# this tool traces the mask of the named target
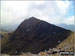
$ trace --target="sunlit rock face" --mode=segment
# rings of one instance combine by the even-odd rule
[[[17,51],[17,53],[25,52],[38,53],[41,51],[48,50],[50,48],[54,48],[64,40],[68,37],[71,31],[67,30],[64,29],[59,27],[52,24],[50,24],[46,22],[33,17],[30,18],[25,20],[18,26],[18,27],[12,36],[13,37],[10,37],[8,45],[5,46],[5,48],[3,48],[2,52],[5,53],[9,53],[11,51],[13,52],[10,54],[15,54],[16,49]]]

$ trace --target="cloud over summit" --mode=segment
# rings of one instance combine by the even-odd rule
[[[44,20],[50,23],[55,24],[63,24],[61,23],[68,24],[74,24],[72,23],[74,19],[74,17],[73,19],[74,15],[66,17],[66,15],[71,9],[72,5],[72,1],[1,1],[1,24],[4,25],[12,25],[12,23],[15,24],[19,24],[26,18],[33,16],[38,18],[42,20]]]

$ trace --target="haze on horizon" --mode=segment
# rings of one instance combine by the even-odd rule
[[[63,0],[58,1],[54,0],[56,1],[1,1],[1,27],[4,28],[12,29],[16,29],[19,24],[24,20],[30,17],[32,17],[32,16],[37,18],[48,22],[62,27],[65,28],[67,28],[71,30],[71,29],[75,29],[73,28],[74,26],[74,1],[61,1]]]

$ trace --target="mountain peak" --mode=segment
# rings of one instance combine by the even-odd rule
[[[36,17],[32,17],[34,16],[30,17],[30,19],[36,19]]]
[[[35,17],[30,17],[29,20],[40,20]]]

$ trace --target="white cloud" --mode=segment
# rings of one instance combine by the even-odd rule
[[[63,21],[63,23],[68,24],[68,25],[71,24],[71,25],[74,24],[74,16],[72,16],[68,18]]]
[[[3,25],[7,25],[18,24],[22,22],[25,18],[29,17],[34,16],[42,20],[44,20],[50,23],[57,24],[63,23],[63,21],[65,18],[66,13],[67,13],[70,8],[71,2],[69,1],[1,1],[1,24]],[[70,23],[66,23],[64,24],[68,24]]]
[[[1,24],[3,25],[7,25],[12,24],[10,25],[14,24],[18,24],[16,23],[23,21],[18,17],[22,17],[26,15],[28,11],[28,7],[30,6],[29,3],[31,2],[27,1],[28,2],[22,1],[1,1]],[[13,22],[14,22],[14,23],[13,24]]]
[[[69,8],[70,8],[71,2],[72,1],[62,1],[64,2],[60,1],[56,1],[57,3],[57,5],[59,9],[59,12],[60,10],[63,15],[67,13]]]
[[[33,4],[30,9],[29,12],[28,16],[34,16],[38,18],[46,21],[50,23],[57,24],[63,23],[61,22],[65,19],[64,15],[65,16],[70,8],[71,2],[67,1],[63,2],[65,1],[47,1],[45,2],[44,3],[40,5],[36,5],[35,3],[35,5]]]

